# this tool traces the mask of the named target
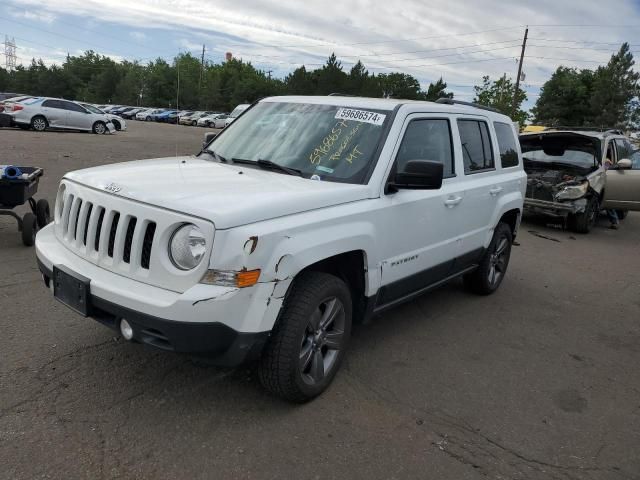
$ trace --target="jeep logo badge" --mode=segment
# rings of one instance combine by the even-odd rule
[[[104,190],[105,190],[111,193],[118,193],[121,189],[121,187],[114,183],[110,183],[105,186],[104,185]]]

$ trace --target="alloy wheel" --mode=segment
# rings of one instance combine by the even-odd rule
[[[46,121],[42,118],[37,118],[33,120],[33,128],[37,131],[44,131],[46,128]]]
[[[507,258],[509,246],[509,239],[505,236],[500,236],[495,243],[494,251],[490,255],[489,263],[488,280],[491,285],[496,285],[505,273],[507,265]]]
[[[303,381],[310,385],[315,385],[321,382],[331,371],[335,367],[338,356],[343,343],[346,319],[344,305],[337,297],[331,297],[322,301],[314,311],[304,332],[301,344],[299,359],[299,366]]]

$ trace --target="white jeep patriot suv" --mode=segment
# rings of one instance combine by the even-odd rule
[[[257,358],[260,381],[269,390],[292,401],[305,401],[321,393],[329,385],[346,353],[352,322],[362,320],[461,275],[468,289],[484,295],[494,292],[503,280],[521,216],[526,180],[516,130],[508,116],[450,99],[438,103],[330,96],[326,97],[273,97],[256,102],[196,156],[148,160],[103,166],[68,173],[61,182],[57,196],[54,223],[37,233],[36,254],[45,282],[58,300],[82,315],[89,316],[119,331],[124,338],[166,350],[213,358],[221,365],[235,365]]]

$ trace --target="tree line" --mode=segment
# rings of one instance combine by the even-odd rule
[[[333,53],[321,68],[308,71],[305,66],[298,67],[282,79],[274,78],[241,59],[234,59],[220,63],[203,62],[189,53],[183,53],[175,57],[171,63],[159,58],[145,65],[135,61],[118,62],[89,50],[81,55],[69,57],[60,65],[46,65],[40,60],[33,60],[29,66],[20,66],[11,71],[0,68],[0,91],[6,91],[79,100],[100,104],[105,103],[207,110],[230,111],[238,104],[252,102],[262,97],[274,95],[324,95],[335,93],[373,97],[384,97],[434,101],[441,97],[453,98],[453,93],[447,90],[447,83],[441,78],[423,89],[417,78],[401,72],[373,74],[359,61],[347,71]],[[547,125],[632,127],[636,125],[639,113],[638,86],[640,75],[633,70],[635,63],[628,44],[624,43],[607,64],[594,70],[559,67],[542,87],[540,95],[531,113],[521,109],[527,98],[526,92],[505,75],[495,79],[485,76],[474,88],[474,102],[495,108],[523,124],[527,121]]]

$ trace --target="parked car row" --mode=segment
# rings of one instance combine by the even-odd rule
[[[50,129],[73,130],[85,131],[99,134],[112,133],[118,130],[126,130],[126,122],[119,117],[106,113],[92,105],[86,103],[56,98],[25,95],[4,100],[0,103],[2,119],[1,125],[14,126],[27,130],[44,131]]]
[[[181,110],[161,108],[138,107],[114,105],[95,105],[95,107],[111,115],[117,116],[119,118],[151,122],[167,123],[221,129],[227,126],[244,111],[249,107],[249,104],[240,104],[230,114],[213,111],[201,111]]]

